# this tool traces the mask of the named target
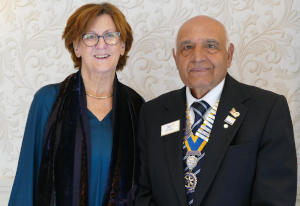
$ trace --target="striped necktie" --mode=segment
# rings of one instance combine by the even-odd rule
[[[203,100],[202,100],[198,102],[194,102],[191,106],[192,110],[193,110],[195,115],[195,119],[193,124],[191,127],[193,134],[194,134],[194,136],[198,129],[201,125],[203,121],[203,117],[205,113],[210,107],[210,105],[206,102]],[[192,205],[193,203],[194,196],[194,192],[192,192],[186,191],[188,205]],[[199,158],[197,166],[193,169],[193,172],[197,175],[200,171],[201,160],[204,156],[206,154],[202,154]],[[184,159],[185,172],[189,170],[188,169],[185,161],[187,157],[185,154]],[[187,150],[187,149],[184,144],[183,149],[183,153],[186,154]]]
[[[203,116],[207,110],[210,106],[208,103],[203,100],[202,100],[198,102],[195,102],[191,105],[192,109],[193,110],[195,115],[195,119],[193,124],[191,128],[194,135],[202,123],[203,121]]]

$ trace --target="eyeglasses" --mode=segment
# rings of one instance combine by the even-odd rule
[[[90,32],[92,33],[87,33],[82,35],[82,39],[85,45],[89,47],[92,47],[97,45],[99,41],[100,38],[102,37],[105,43],[109,45],[113,45],[117,44],[120,38],[120,32],[109,32],[102,35],[99,35],[95,33]]]

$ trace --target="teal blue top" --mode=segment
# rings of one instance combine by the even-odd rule
[[[59,84],[52,84],[41,88],[35,95],[30,108],[25,129],[23,141],[20,154],[18,166],[8,206],[33,206],[34,191],[34,187],[37,181],[39,168],[41,160],[43,143],[43,139],[46,123],[51,111],[52,106],[55,100],[59,90]],[[110,111],[107,115],[101,122],[89,110],[88,114],[91,136],[91,161],[89,193],[89,206],[102,206],[102,201],[105,191],[111,157],[112,145],[112,114]]]

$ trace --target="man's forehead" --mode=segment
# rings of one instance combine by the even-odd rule
[[[184,29],[186,27],[195,27],[193,26],[201,27],[199,26],[208,27],[217,27],[224,28],[223,24],[217,20],[213,18],[206,16],[197,16],[188,20],[184,23],[183,24],[180,29]]]
[[[185,31],[181,31],[183,32],[178,33],[177,40],[177,45],[185,43],[196,43],[203,44],[212,43],[225,44],[226,40],[226,35],[219,32],[206,32],[208,31],[202,32],[197,32],[189,31],[191,32]]]
[[[219,40],[218,39],[210,38],[205,38],[203,39],[198,39],[194,40],[190,39],[183,39],[179,40],[179,43],[181,44],[185,44],[200,43],[210,43],[219,44]]]
[[[226,32],[224,26],[218,21],[212,18],[205,16],[199,16],[191,19],[184,23],[181,27],[178,32],[177,39],[177,41],[183,41],[189,39],[193,39],[201,37],[202,38],[220,39],[220,40],[225,38],[226,40]]]
[[[197,42],[201,43],[206,42],[222,42],[226,39],[225,35],[222,34],[218,32],[210,32],[206,31],[202,32],[196,32],[192,31],[188,32],[189,31],[184,31],[179,33],[177,39],[177,43],[186,42]]]

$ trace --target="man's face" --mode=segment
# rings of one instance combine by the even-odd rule
[[[230,66],[233,52],[233,45],[231,45],[227,53],[226,42],[226,36],[224,28],[219,22],[207,17],[199,16],[201,17],[195,17],[184,24],[179,31],[177,39],[177,44],[176,55],[173,51],[174,58],[181,78],[184,84],[192,89],[192,93],[195,97],[195,92],[196,94],[196,98],[200,98],[217,85],[226,75],[228,67]]]

